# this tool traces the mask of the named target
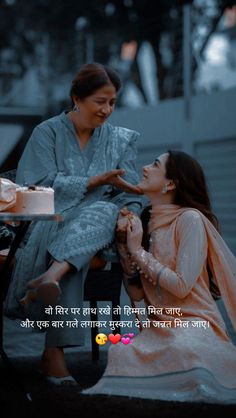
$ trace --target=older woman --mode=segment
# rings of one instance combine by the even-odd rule
[[[236,260],[217,231],[217,221],[211,209],[203,171],[197,161],[183,152],[171,151],[156,158],[154,163],[143,168],[143,178],[139,186],[150,199],[151,205],[144,213],[143,219],[144,231],[140,219],[134,215],[130,218],[127,235],[127,245],[124,249],[120,244],[123,265],[126,272],[126,287],[132,300],[144,299],[147,311],[147,320],[141,321],[143,325],[142,331],[127,346],[120,343],[110,347],[107,367],[101,380],[93,387],[84,391],[85,394],[108,394],[167,400],[236,403],[236,348],[230,339],[223,319],[215,302],[216,290],[220,292],[229,316],[236,330]],[[136,267],[140,273],[141,286],[135,285]],[[149,216],[148,229],[146,220]]]
[[[55,189],[55,210],[63,215],[64,221],[60,223],[38,223],[34,228],[24,249],[18,251],[17,261],[6,304],[6,314],[13,316],[29,316],[38,320],[45,317],[45,304],[54,304],[59,300],[61,305],[68,308],[81,306],[83,298],[83,283],[91,260],[96,252],[112,243],[114,236],[114,230],[120,209],[125,206],[139,213],[142,206],[140,191],[135,185],[139,181],[136,166],[136,143],[139,133],[125,128],[113,126],[106,121],[114,110],[117,94],[120,88],[120,79],[112,69],[97,63],[83,65],[72,83],[71,91],[72,109],[43,122],[35,128],[28,142],[18,166],[16,181],[19,184],[31,184],[51,186]],[[64,358],[63,347],[82,344],[82,329],[56,328],[50,326],[46,332],[46,347],[42,359],[42,371],[55,382],[71,380]],[[69,320],[75,316],[69,312],[66,316],[53,315],[47,319]]]

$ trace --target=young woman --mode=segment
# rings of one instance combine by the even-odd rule
[[[119,211],[124,205],[137,212],[141,212],[142,200],[139,189],[133,185],[138,183],[139,178],[136,166],[136,142],[139,134],[132,130],[111,125],[107,121],[114,109],[118,91],[121,85],[119,77],[111,68],[95,63],[83,65],[72,82],[71,91],[71,109],[45,121],[35,128],[28,142],[18,166],[16,180],[17,184],[30,184],[50,186],[54,188],[56,212],[63,215],[64,221],[59,223],[41,222],[36,224],[25,247],[18,251],[16,265],[8,295],[5,312],[7,316],[51,320],[73,320],[75,316],[69,308],[83,306],[83,285],[90,262],[98,251],[112,242]],[[56,383],[72,381],[64,359],[63,347],[83,345],[83,328],[72,329],[68,327],[58,328],[50,326],[46,331],[46,347],[43,354],[41,367],[46,376]],[[45,304],[54,304],[59,300],[60,305],[69,311],[66,315],[45,316]]]
[[[143,322],[141,332],[127,345],[119,343],[110,347],[108,353],[108,363],[102,379],[93,387],[84,391],[83,394],[107,394],[167,400],[236,403],[236,348],[228,336],[225,324],[214,299],[216,292],[220,293],[233,325],[236,330],[236,260],[217,231],[217,221],[212,212],[203,172],[199,164],[192,157],[182,152],[170,151],[155,159],[152,165],[143,167],[143,178],[138,185],[145,195],[150,199],[151,205],[144,213],[144,235],[142,224],[138,217],[130,215],[127,233],[127,250],[120,244],[123,267],[126,271],[126,287],[132,299],[146,301],[147,320]],[[139,270],[142,287],[130,284]],[[145,219],[150,213],[150,218],[147,232]],[[149,247],[145,246],[149,238]],[[214,286],[214,293],[210,292]]]

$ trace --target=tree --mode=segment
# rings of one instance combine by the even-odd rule
[[[26,69],[24,58],[25,54],[32,57],[36,55],[38,44],[47,42],[49,74],[52,71],[51,80],[54,74],[62,74],[69,71],[73,73],[86,58],[82,52],[91,34],[94,41],[94,60],[107,63],[112,52],[119,53],[124,42],[135,40],[139,49],[143,41],[147,41],[152,45],[156,60],[157,76],[160,95],[161,99],[182,95],[182,42],[183,38],[182,23],[182,16],[183,4],[192,3],[195,21],[193,31],[202,19],[207,19],[207,30],[201,42],[199,53],[201,54],[225,9],[236,4],[236,0],[214,0],[216,11],[215,16],[207,16],[202,7],[196,6],[197,0],[131,0],[98,0],[94,1],[82,0],[70,0],[68,5],[62,0],[36,0],[32,2],[25,0],[0,0],[0,51],[7,47],[11,48],[16,52],[17,60],[23,74]],[[164,56],[163,39],[167,39],[171,58],[168,65]],[[137,84],[142,89],[136,60],[134,60],[132,71]],[[193,64],[193,72],[197,67],[197,60]],[[80,54],[77,52],[80,46]],[[116,41],[108,42],[112,39]]]

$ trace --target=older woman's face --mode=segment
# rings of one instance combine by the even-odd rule
[[[98,127],[98,126],[102,125],[105,121],[111,114],[113,112],[116,100],[116,91],[115,87],[111,84],[109,84],[97,90],[91,95],[82,100],[78,99],[75,101],[79,108],[79,115],[83,120],[85,124],[92,128]]]
[[[143,177],[141,181],[138,186],[139,186],[144,193],[151,193],[155,192],[156,193],[161,192],[163,188],[169,182],[166,178],[166,164],[169,154],[165,153],[156,158],[152,164],[143,167]]]

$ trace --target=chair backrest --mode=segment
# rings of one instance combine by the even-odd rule
[[[122,268],[120,263],[111,263],[111,270],[89,270],[85,281],[84,290],[84,301],[112,301],[119,298],[121,290],[122,278]]]
[[[91,310],[90,318],[91,316],[91,321],[94,321],[95,326],[91,328],[92,357],[93,360],[99,360],[99,346],[96,342],[96,336],[100,331],[98,325],[99,321],[98,310],[98,301],[110,301],[112,305],[112,319],[115,323],[119,324],[120,318],[120,313],[115,313],[114,309],[120,306],[120,299],[122,280],[122,269],[120,263],[111,263],[111,270],[94,270],[90,269],[87,275],[84,286],[84,300],[89,302]],[[115,331],[111,331],[114,333],[120,332],[120,325],[115,327]],[[103,315],[100,319],[107,321],[108,318]]]

